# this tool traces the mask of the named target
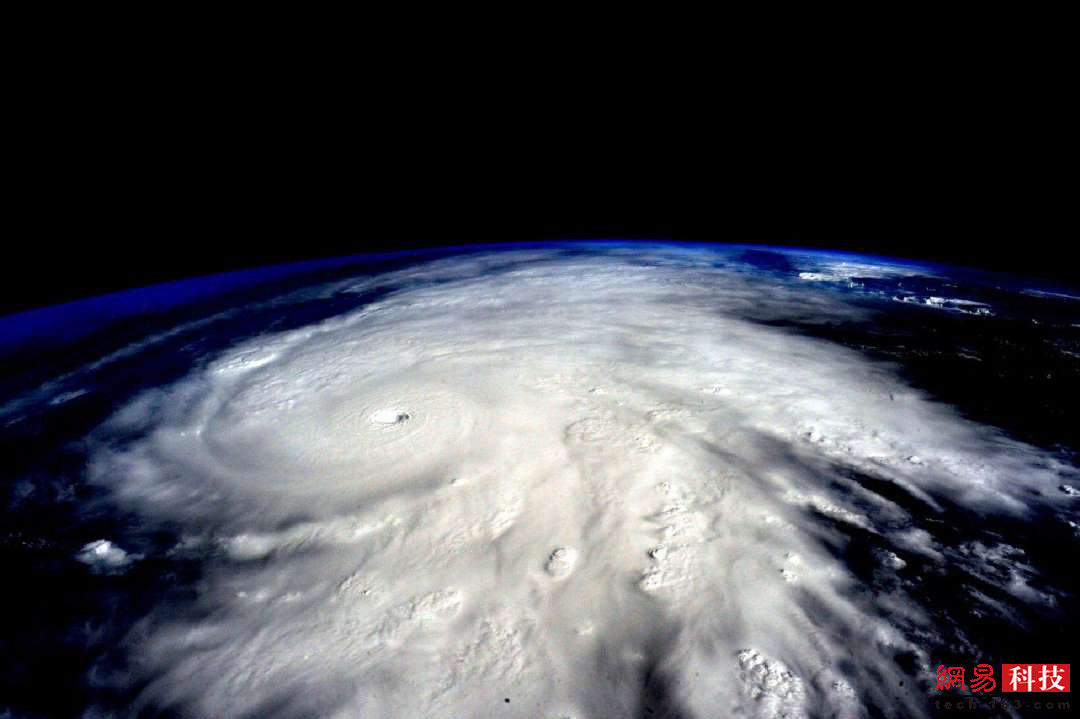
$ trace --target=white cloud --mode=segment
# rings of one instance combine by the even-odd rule
[[[671,702],[691,716],[767,715],[773,706],[797,715],[824,707],[850,712],[854,685],[869,702],[900,676],[892,656],[901,649],[929,661],[896,624],[935,630],[913,597],[892,617],[883,617],[855,587],[859,580],[826,546],[849,528],[932,558],[949,549],[911,527],[909,510],[836,471],[838,467],[871,474],[928,503],[941,493],[973,507],[1023,514],[1028,487],[1057,486],[1036,450],[997,438],[922,397],[855,352],[745,319],[851,317],[863,313],[802,283],[784,284],[714,267],[692,252],[650,268],[638,256],[574,257],[530,251],[530,264],[513,264],[513,254],[451,259],[352,285],[415,283],[355,313],[237,346],[175,386],[137,399],[114,420],[127,431],[142,426],[143,439],[116,449],[104,427],[92,475],[129,508],[179,523],[223,550],[210,556],[199,612],[155,616],[132,646],[134,667],[149,680],[145,702],[179,705],[195,715],[458,716],[629,716],[650,700]],[[902,572],[905,561],[883,550],[879,572]],[[666,678],[663,691],[642,692],[645,676]],[[916,712],[921,696],[902,698],[900,711]]]
[[[86,544],[77,555],[77,559],[81,562],[100,572],[116,572],[121,571],[140,558],[140,555],[131,555],[108,540],[100,539]]]

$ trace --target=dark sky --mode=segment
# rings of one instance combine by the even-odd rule
[[[69,31],[49,25],[49,39],[13,73],[4,244],[0,274],[0,314],[181,277],[299,259],[437,244],[612,237],[796,244],[955,262],[1079,282],[1069,256],[1077,238],[1074,136],[1068,37],[1056,38],[1042,19],[1026,45],[1008,15],[1009,33],[976,32],[973,18],[918,20],[919,42],[903,31],[895,44],[870,31],[833,46],[812,33],[789,56],[767,43],[740,49],[715,40],[699,45],[675,32],[676,48],[664,52],[634,35],[618,53],[589,58],[554,50],[549,39],[514,63],[499,49],[455,43],[453,50],[422,56],[394,43],[316,41],[302,52],[301,34],[257,33],[247,12],[233,31],[200,22],[198,33],[126,33],[106,40],[76,23]]]
[[[125,122],[44,118],[40,154],[26,172],[14,201],[27,220],[9,224],[7,260],[0,271],[0,312],[4,313],[176,278],[300,259],[420,246],[602,237],[772,243],[853,250],[1008,270],[1075,284],[1080,276],[1068,259],[1078,228],[1058,163],[1053,132],[1005,141],[998,125],[926,123],[915,113],[885,124],[845,125],[822,133],[815,124],[796,130],[788,118],[765,124],[748,136],[716,124],[685,127],[672,120],[656,126],[561,118],[556,131],[545,125],[551,110],[536,121],[506,127],[420,120],[355,126],[342,122],[324,129],[309,119],[293,132],[279,116],[269,125],[252,113],[220,118],[179,110],[165,123],[144,115]]]

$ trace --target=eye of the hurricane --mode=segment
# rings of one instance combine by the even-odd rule
[[[399,425],[405,423],[410,419],[410,415],[404,411],[394,408],[386,408],[374,412],[371,416],[371,421],[376,424],[385,426],[392,425]]]

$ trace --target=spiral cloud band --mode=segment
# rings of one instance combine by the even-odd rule
[[[1060,478],[1051,457],[961,418],[856,351],[787,329],[777,320],[838,321],[865,319],[869,311],[808,281],[784,282],[722,262],[702,250],[596,251],[523,250],[453,257],[332,287],[333,292],[389,291],[351,313],[280,334],[253,338],[200,366],[172,387],[142,394],[100,430],[90,475],[126,507],[185,528],[185,551],[202,552],[207,566],[197,606],[154,613],[128,638],[131,664],[147,684],[140,701],[191,716],[534,717],[862,716],[871,707],[895,717],[920,713],[926,690],[910,688],[910,677],[933,676],[934,646],[955,641],[905,581],[906,573],[960,562],[1022,603],[1054,603],[1054,589],[1029,582],[1021,559],[1002,570],[1009,545],[970,547],[927,526],[945,496],[971,510],[1020,517],[1030,511],[1032,488],[1053,490]],[[873,582],[845,562],[844,548],[856,544],[874,559]]]

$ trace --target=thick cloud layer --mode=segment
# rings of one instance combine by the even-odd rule
[[[650,256],[615,250],[578,256],[533,251],[449,259],[334,290],[399,288],[360,310],[310,327],[249,341],[206,364],[174,387],[142,395],[101,430],[90,473],[127,507],[186,527],[184,550],[206,553],[207,571],[199,606],[153,614],[130,639],[133,667],[148,683],[141,700],[194,716],[532,717],[861,715],[867,705],[900,717],[920,713],[925,690],[898,688],[909,675],[933,676],[933,647],[946,640],[919,597],[906,593],[901,578],[915,559],[929,566],[959,562],[1023,603],[1055,603],[1054,589],[1030,585],[1009,546],[950,546],[920,525],[913,506],[933,515],[943,497],[970,510],[1024,518],[1038,492],[1053,493],[1060,478],[1050,458],[967,422],[848,349],[776,328],[769,320],[830,321],[865,313],[812,282],[787,282],[724,266],[701,250],[664,250]],[[851,542],[863,543],[876,564],[873,591],[835,549]]]

